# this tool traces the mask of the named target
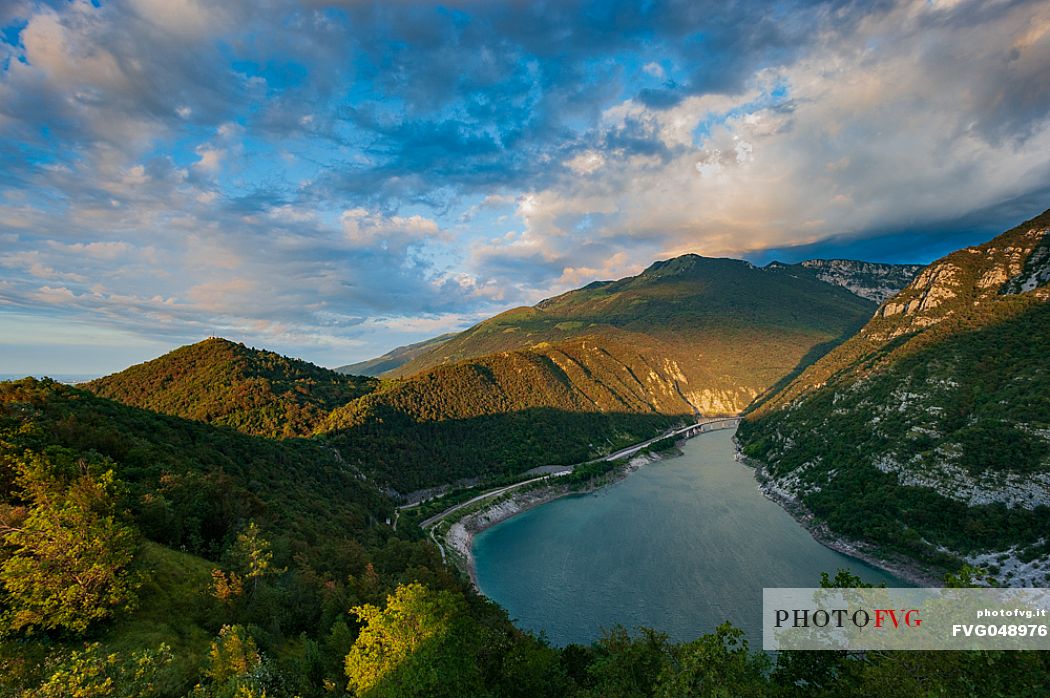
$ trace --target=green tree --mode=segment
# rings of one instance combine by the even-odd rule
[[[255,641],[244,627],[239,625],[227,625],[222,627],[218,636],[212,643],[204,673],[205,681],[196,686],[191,694],[192,698],[265,698],[267,686],[273,681],[271,675]]]
[[[658,684],[656,695],[668,698],[684,698],[688,696],[722,697],[731,698],[738,696],[762,696],[771,693],[766,676],[769,664],[765,655],[750,653],[742,630],[733,627],[727,622],[719,626],[715,633],[705,635],[694,641],[674,648],[677,659],[674,668],[667,671]]]
[[[658,678],[670,669],[673,658],[673,646],[669,641],[667,635],[648,628],[641,628],[641,636],[633,637],[622,627],[616,627],[604,635],[594,646],[595,657],[588,669],[588,683],[594,687],[588,695],[629,698],[651,696]]]
[[[135,652],[128,658],[123,658],[117,653],[104,653],[98,643],[88,644],[83,651],[73,651],[67,656],[49,661],[47,669],[48,677],[39,687],[22,692],[21,698],[67,698],[71,696],[78,698],[141,698],[158,694],[157,679],[159,673],[172,662],[173,656],[169,647],[162,643],[156,651]]]
[[[386,608],[382,609],[372,605],[357,606],[350,611],[357,616],[363,626],[345,661],[348,689],[361,696],[475,696],[484,694],[476,656],[479,648],[479,627],[468,615],[462,597],[447,591],[433,591],[420,584],[399,585],[394,594],[388,596]]]
[[[242,577],[252,584],[253,595],[257,591],[259,580],[266,576],[273,574],[279,574],[285,570],[273,567],[273,554],[269,540],[263,536],[261,529],[251,520],[245,530],[238,534],[230,550],[230,557],[235,565],[242,571]]]
[[[118,516],[117,496],[120,486],[108,462],[92,464],[65,451],[56,449],[44,454],[28,452],[14,460],[21,497],[29,507],[6,507],[0,520],[0,535],[10,554],[0,567],[0,584],[6,593],[5,625],[11,630],[64,629],[83,633],[92,623],[107,618],[117,609],[134,603],[136,583],[128,569],[138,541],[134,530]]]

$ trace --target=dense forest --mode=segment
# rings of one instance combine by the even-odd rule
[[[268,351],[252,349],[220,338],[211,338],[199,343],[177,349],[155,360],[131,367],[119,373],[86,383],[83,387],[101,396],[115,399],[127,404],[163,413],[230,427],[249,434],[276,437],[308,436],[331,410],[373,390],[378,383],[374,379],[345,375]]]
[[[582,344],[552,353],[510,352],[429,370],[408,379],[391,381],[378,391],[334,411],[321,427],[325,440],[339,448],[344,457],[381,482],[405,491],[462,478],[499,476],[543,465],[577,463],[652,436],[693,417],[692,410],[678,398],[672,385],[657,386],[655,377],[645,386],[634,377],[652,372],[642,359],[626,350],[616,356]],[[594,375],[601,366],[608,370],[601,381]]]
[[[322,445],[302,440],[275,441],[129,407],[54,382],[27,380],[0,384],[0,695],[25,697],[204,696],[248,698],[304,696],[567,696],[1036,695],[1050,679],[1047,653],[783,653],[776,658],[751,650],[738,629],[725,625],[688,643],[674,644],[656,630],[615,628],[592,645],[557,648],[512,626],[504,611],[472,592],[416,529],[395,532],[384,522],[392,504]],[[841,574],[825,583],[852,586],[861,581]]]

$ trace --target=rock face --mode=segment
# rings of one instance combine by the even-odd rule
[[[820,280],[843,287],[859,296],[880,304],[900,291],[923,269],[923,265],[908,265],[886,264],[837,259],[831,260],[814,259],[802,262],[800,266],[815,273]]]
[[[955,315],[995,301],[997,296],[1029,293],[1045,297],[1045,287],[1050,281],[1050,227],[1044,215],[983,245],[962,250],[932,264],[918,275],[903,291],[882,306],[877,313],[880,318],[893,318],[892,322],[871,330],[874,336],[892,338],[935,324]]]
[[[980,246],[959,250],[924,268],[901,292],[884,302],[866,327],[753,408],[738,437],[746,454],[763,462],[776,483],[824,516],[834,529],[916,557],[931,558],[954,551],[962,559],[983,559],[991,551],[1011,551],[1027,562],[1043,560],[1044,567],[1027,568],[1024,579],[1032,579],[1033,568],[1050,574],[1050,363],[1050,210]],[[1003,570],[1001,580],[1015,584],[1020,577],[1007,578]]]

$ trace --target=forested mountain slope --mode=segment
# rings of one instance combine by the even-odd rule
[[[528,307],[511,310],[483,322],[429,350],[395,370],[393,375],[406,376],[429,368],[506,351],[532,350],[543,353],[569,340],[586,339],[591,347],[614,354],[627,350],[653,368],[662,381],[671,381],[688,408],[703,413],[734,413],[744,408],[756,395],[860,326],[876,305],[814,276],[777,268],[761,269],[743,261],[687,255],[655,263],[639,275],[611,282],[597,282]],[[593,376],[602,382],[609,376],[601,370]]]
[[[403,492],[466,477],[508,474],[541,465],[574,463],[653,436],[672,425],[694,418],[690,405],[677,393],[675,380],[662,366],[651,366],[628,346],[614,345],[607,351],[584,338],[542,350],[501,353],[432,369],[403,380],[389,382],[378,391],[334,411],[321,427],[326,439],[338,446],[346,459],[382,482]]]
[[[86,383],[82,387],[95,393],[130,405],[218,425],[229,426],[249,434],[277,437],[309,435],[331,410],[373,390],[378,383],[374,379],[342,374],[268,351],[253,349],[219,338],[211,338],[201,342],[179,348],[154,360],[131,367],[118,373]]]
[[[937,548],[952,550],[992,566],[1006,582],[1042,584],[1050,580],[1050,367],[1050,215],[1049,211],[982,245],[958,251],[928,266],[909,286],[885,303],[859,333],[814,364],[783,389],[754,408],[738,434],[746,454],[765,463],[775,487],[799,499],[837,531],[918,557],[935,557]]]

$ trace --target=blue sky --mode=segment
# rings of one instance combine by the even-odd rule
[[[358,360],[593,281],[636,273],[654,260],[688,252],[770,261],[828,256],[924,263],[1050,208],[1050,6],[1044,1],[716,2],[514,2],[386,3],[265,0],[142,0],[51,2],[12,0],[0,5],[0,373],[106,373],[209,335],[221,335],[332,366]]]

